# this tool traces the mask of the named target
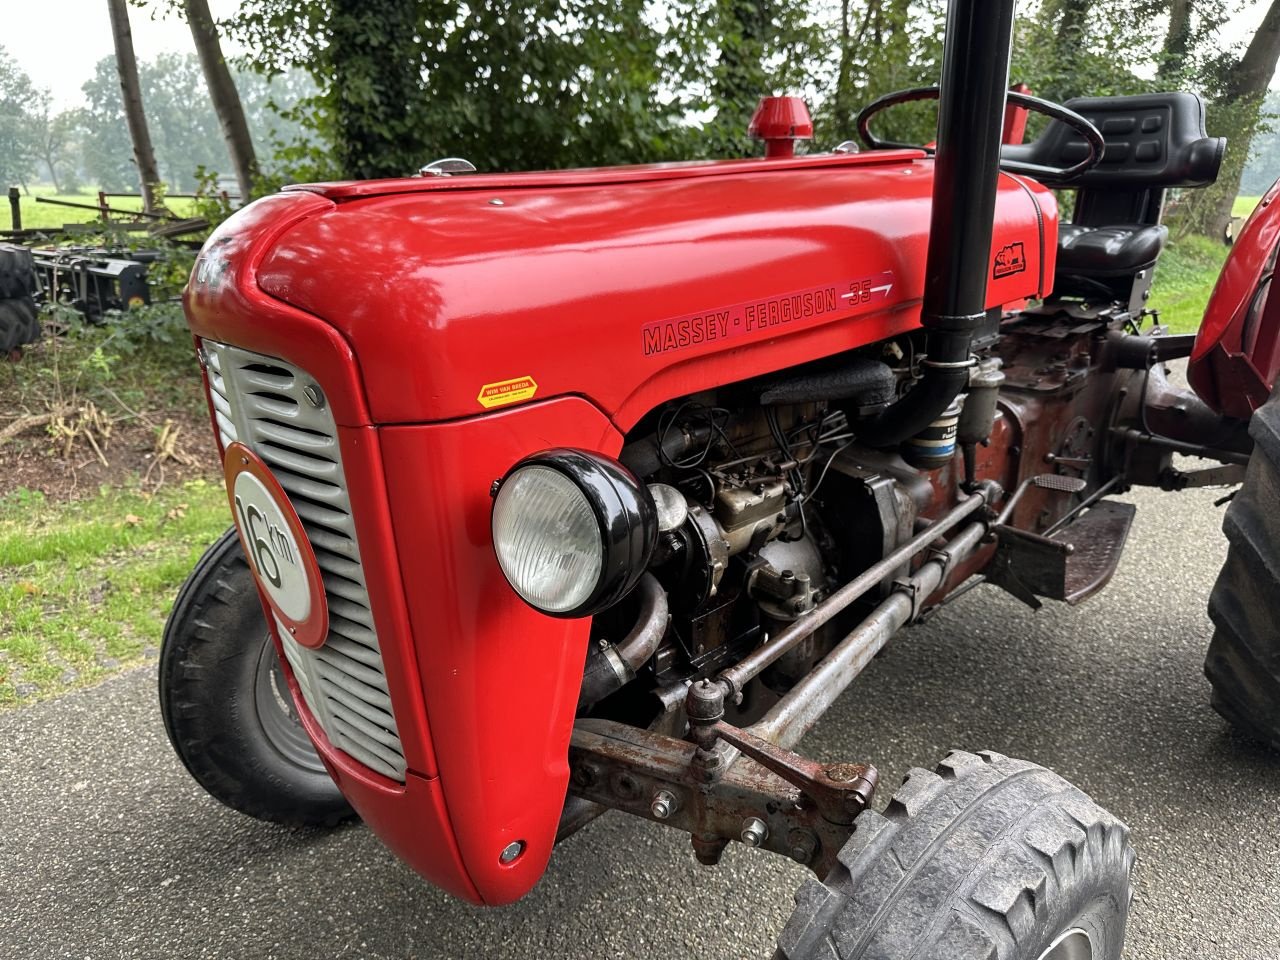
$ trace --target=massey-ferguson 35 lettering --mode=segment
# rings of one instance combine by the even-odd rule
[[[473,903],[506,904],[541,878],[556,843],[609,809],[683,830],[706,865],[734,841],[789,857],[814,871],[780,940],[780,957],[1113,958],[1121,955],[1133,856],[1126,827],[1049,770],[992,753],[956,753],[907,777],[883,813],[869,809],[878,775],[852,733],[844,761],[820,765],[794,752],[798,742],[892,636],[981,579],[1036,607],[1046,598],[1077,604],[1104,586],[1115,569],[1135,508],[1110,496],[1134,486],[1241,485],[1225,516],[1231,551],[1209,604],[1216,629],[1206,665],[1218,710],[1251,736],[1280,744],[1279,515],[1280,401],[1270,398],[1280,357],[1280,302],[1268,296],[1280,235],[1280,192],[1272,188],[1237,239],[1197,337],[1167,335],[1146,302],[1167,232],[1160,219],[1166,192],[1214,182],[1225,144],[1205,134],[1201,100],[1185,92],[1074,100],[1062,106],[1007,91],[1013,3],[951,0],[941,87],[883,97],[858,118],[865,149],[795,156],[793,141],[812,132],[802,102],[767,97],[752,126],[767,147],[764,159],[522,174],[468,174],[292,187],[237,212],[206,243],[186,295],[236,523],[193,572],[172,613],[161,658],[161,701],[170,739],[193,776],[216,798],[253,816],[291,824],[331,824],[355,814],[428,880]],[[937,150],[881,142],[871,126],[894,103],[939,97]],[[1012,134],[1026,109],[1050,118],[1033,143]],[[1169,381],[1167,363],[1187,357],[1194,394]],[[1052,188],[1076,191],[1071,223],[1061,223]]]

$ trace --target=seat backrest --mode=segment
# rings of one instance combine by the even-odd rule
[[[1225,138],[1206,135],[1204,103],[1199,96],[1185,91],[1124,96],[1070,99],[1065,106],[1090,120],[1101,132],[1106,146],[1101,163],[1066,185],[1086,190],[1097,189],[1123,191],[1176,187],[1203,187],[1216,181],[1226,144]],[[1084,139],[1065,123],[1056,120],[1032,143],[1004,148],[1004,157],[1065,168],[1086,158],[1088,149]]]

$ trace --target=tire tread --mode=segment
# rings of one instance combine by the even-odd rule
[[[816,957],[984,960],[1018,958],[1074,890],[1097,883],[1112,896],[1119,925],[1100,960],[1118,956],[1131,893],[1130,872],[1134,860],[1126,826],[1050,770],[994,753],[952,753],[932,772],[912,769],[883,814],[863,813],[826,882],[808,881],[798,893],[796,910],[781,936],[777,956],[786,960],[811,960]]]
[[[1244,481],[1223,518],[1223,530],[1228,540],[1228,554],[1209,597],[1208,612],[1215,629],[1206,654],[1204,672],[1212,687],[1211,706],[1235,728],[1248,737],[1280,751],[1280,614],[1275,599],[1280,593],[1280,475],[1280,390],[1253,415],[1249,430],[1256,443]]]

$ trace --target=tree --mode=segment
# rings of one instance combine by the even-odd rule
[[[646,0],[526,0],[505,4],[463,4],[432,0],[248,0],[228,28],[256,53],[255,65],[268,74],[294,68],[307,71],[318,91],[300,112],[327,150],[294,151],[291,160],[300,176],[404,175],[441,156],[461,155],[487,170],[633,161],[668,157],[681,136],[682,99],[662,97],[661,78],[675,73],[660,54],[665,35],[654,24]]]
[[[1274,119],[1280,115],[1280,92],[1271,91],[1264,100],[1262,110],[1267,125],[1260,129],[1253,139],[1249,156],[1244,169],[1239,192],[1252,196],[1262,195],[1280,176],[1280,132]]]
[[[109,192],[121,192],[137,187],[137,167],[132,161],[132,147],[124,115],[121,93],[114,57],[102,58],[95,66],[94,75],[82,85],[86,104],[79,112],[81,163],[88,181]]]
[[[208,0],[184,0],[184,9],[204,74],[210,99],[217,115],[242,198],[246,200],[250,197],[258,171],[254,145],[239,94],[230,70],[223,56],[217,28],[209,9]]]
[[[1203,57],[1204,62],[1194,76],[1209,103],[1206,116],[1208,131],[1212,136],[1226,136],[1227,146],[1217,182],[1208,188],[1194,191],[1184,198],[1177,215],[1178,230],[1183,233],[1193,231],[1220,239],[1230,220],[1234,201],[1241,188],[1241,181],[1255,135],[1267,129],[1269,117],[1264,110],[1266,91],[1274,75],[1280,54],[1280,0],[1271,1],[1258,28],[1243,54],[1231,49],[1216,49],[1215,24],[1210,32],[1210,52]],[[1194,4],[1193,13],[1200,16],[1200,4]]]
[[[38,160],[43,164],[55,191],[61,193],[75,185],[75,163],[72,147],[76,132],[78,119],[75,111],[61,111],[54,113],[52,109],[52,99],[47,91],[37,91],[29,117],[33,148]]]
[[[123,104],[142,192],[144,211],[151,213],[157,212],[160,205],[156,193],[156,186],[160,181],[142,99],[138,70],[133,45],[126,0],[107,0],[115,51],[115,57]]]
[[[0,46],[0,193],[9,185],[20,184],[25,188],[36,167],[36,154],[32,131],[31,111],[36,104],[38,95],[28,76]]]
[[[1263,124],[1263,101],[1280,59],[1280,0],[1272,0],[1262,22],[1236,67],[1227,74],[1222,93],[1216,109],[1226,114],[1234,136],[1229,135],[1228,147],[1218,182],[1205,196],[1210,215],[1199,217],[1200,224],[1209,236],[1222,236],[1231,218],[1233,202],[1238,192],[1253,137]]]

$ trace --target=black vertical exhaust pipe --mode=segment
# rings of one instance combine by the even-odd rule
[[[966,385],[971,361],[970,349],[973,333],[984,320],[1002,135],[1016,0],[949,0],[940,90],[931,216],[922,310],[922,325],[928,333],[927,358],[922,362],[923,374],[911,390],[870,422],[854,423],[860,441],[873,446],[890,446],[917,435],[942,415]]]

